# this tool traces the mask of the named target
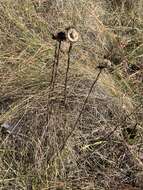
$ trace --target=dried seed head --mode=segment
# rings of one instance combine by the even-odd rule
[[[73,28],[69,28],[71,29],[68,29],[67,35],[68,39],[70,42],[74,42],[78,41],[79,35],[77,31]]]
[[[111,69],[112,67],[112,62],[111,64],[110,60],[104,59],[101,63],[100,61],[96,68],[101,69],[105,69],[106,68]]]
[[[104,65],[106,65],[106,67],[111,68],[112,66],[112,64],[110,60],[106,59],[104,59]]]
[[[66,41],[66,33],[63,31],[59,32],[58,33],[54,35],[53,33],[52,38],[53,39],[59,41]]]

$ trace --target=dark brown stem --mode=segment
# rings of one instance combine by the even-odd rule
[[[68,57],[67,66],[65,79],[64,92],[64,104],[66,104],[67,94],[67,89],[68,75],[70,63],[70,55],[72,48],[72,43],[70,43],[70,46],[68,52]]]
[[[65,147],[70,137],[71,137],[75,130],[80,119],[86,105],[88,101],[90,95],[94,87],[94,86],[97,82],[103,69],[100,69],[98,74],[97,75],[90,88],[87,96],[86,97],[86,98],[83,103],[82,107],[76,120],[71,130],[64,141],[59,151],[57,151],[61,153]],[[49,161],[55,157],[58,153],[57,152],[47,161]]]
[[[54,84],[53,83],[54,76],[55,70],[56,61],[57,55],[57,49],[58,47],[56,42],[55,49],[54,57],[52,69],[52,73],[50,85]]]
[[[92,91],[94,86],[98,80],[102,71],[102,70],[101,68],[96,78],[93,82],[90,88],[87,96],[83,103],[82,107],[76,120],[73,126],[71,131],[67,137],[66,138],[61,149],[61,151],[62,151],[66,144],[66,143],[75,130],[80,119],[86,105],[88,101],[90,95]]]
[[[57,73],[59,62],[60,51],[61,45],[61,41],[59,41],[58,48],[56,45],[55,52],[54,60],[52,73],[51,86],[53,92],[55,84]]]

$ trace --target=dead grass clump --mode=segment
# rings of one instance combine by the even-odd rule
[[[31,0],[17,1],[9,0],[0,3],[0,35],[4,38],[1,40],[0,53],[0,121],[1,128],[0,132],[1,154],[0,172],[1,177],[0,184],[2,189],[49,189],[53,190],[58,189],[114,189],[143,189],[142,183],[143,179],[142,171],[143,167],[142,156],[143,149],[142,146],[143,132],[142,125],[142,115],[143,111],[140,93],[141,91],[140,85],[134,86],[130,85],[129,77],[133,74],[137,76],[141,75],[142,38],[141,34],[142,28],[142,24],[139,13],[133,23],[134,7],[138,7],[136,3],[129,10],[127,3],[133,1],[123,1],[122,6],[123,13],[116,9],[107,9],[111,4],[106,1],[76,1],[72,0],[68,1],[38,1]],[[55,45],[51,35],[70,26],[75,27],[80,33],[80,39],[74,46],[70,54],[70,63],[68,73],[66,88],[66,105],[64,101],[65,89],[65,79],[67,68],[68,55],[59,51],[59,62],[53,90],[51,87],[51,82]],[[96,67],[105,61],[111,62],[111,70],[105,69],[99,74],[100,69]],[[140,98],[136,100],[135,96],[134,87]],[[10,126],[8,131],[3,125]],[[134,64],[135,68],[128,66]],[[136,78],[139,82],[141,78]],[[132,74],[130,69],[134,70]]]
[[[115,0],[107,1],[109,0],[105,1],[107,2],[107,6],[110,6],[111,10],[118,10],[116,9],[123,10],[130,10],[134,8],[135,2],[132,0],[122,0],[124,1],[120,0]]]

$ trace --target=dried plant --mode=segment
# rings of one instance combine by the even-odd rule
[[[112,190],[128,189],[143,190],[143,130],[142,67],[142,47],[143,42],[142,29],[143,25],[142,0],[133,1],[127,0],[122,1],[93,0],[89,1],[81,0],[67,0],[63,1],[51,0],[9,0],[0,2],[0,121],[0,189],[5,190],[14,189],[19,190],[23,189],[42,190],[48,189],[53,190],[63,189]],[[62,44],[67,43],[66,53],[62,51]]]

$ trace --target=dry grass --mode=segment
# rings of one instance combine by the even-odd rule
[[[81,0],[79,1],[69,0],[65,1],[47,0],[43,1],[33,0],[8,0],[0,2],[0,114],[1,136],[0,140],[1,146],[0,150],[1,158],[0,166],[1,172],[0,186],[2,190],[14,189],[19,190],[25,189],[30,190],[61,190],[65,189],[110,190],[120,189],[127,190],[143,190],[143,130],[142,81],[143,67],[142,63],[143,57],[143,24],[142,20],[143,16],[142,12],[143,0],[138,0],[135,2],[131,0],[119,1],[114,0],[90,1]],[[69,26],[75,26],[80,34],[80,38],[78,42],[74,44],[71,55],[70,69],[68,75],[67,96],[66,107],[64,104],[64,86],[67,60],[68,58],[66,53],[60,53],[60,60],[54,88],[52,92],[50,84],[52,73],[52,69],[56,42],[52,40],[51,34],[61,30]],[[96,83],[95,80],[100,71],[96,66],[108,61],[112,66],[103,70]],[[12,126],[9,134],[2,126],[4,122]],[[90,95],[89,92],[94,82],[95,82]]]

